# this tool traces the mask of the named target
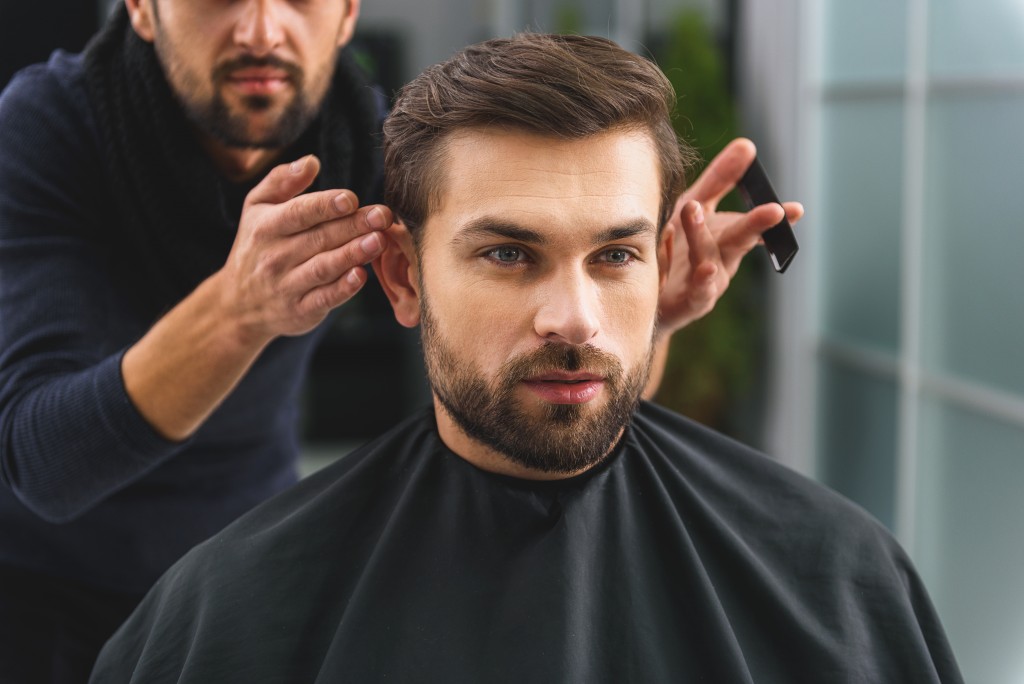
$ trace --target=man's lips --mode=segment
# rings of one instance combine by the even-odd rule
[[[550,403],[563,404],[575,404],[586,403],[597,397],[604,385],[604,377],[600,375],[586,372],[563,372],[559,371],[540,374],[523,380],[523,384],[542,399]]]
[[[227,74],[226,82],[229,86],[245,95],[262,95],[267,96],[275,94],[287,88],[290,83],[290,77],[287,71],[271,67],[248,67],[234,70]]]

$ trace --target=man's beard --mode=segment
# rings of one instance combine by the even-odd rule
[[[229,147],[263,149],[277,149],[286,147],[298,139],[316,116],[322,101],[322,93],[315,103],[310,101],[302,68],[272,55],[264,57],[243,55],[222,63],[215,67],[210,76],[214,94],[209,99],[199,100],[189,94],[199,92],[192,74],[180,73],[185,82],[176,95],[190,121],[202,131]],[[291,99],[272,126],[258,133],[251,131],[248,121],[250,115],[264,112],[273,106],[273,99],[259,94],[242,97],[242,110],[232,110],[223,96],[221,88],[231,73],[239,69],[269,67],[285,71],[294,92]],[[165,70],[174,66],[165,62]]]
[[[467,435],[525,468],[547,473],[570,474],[585,470],[602,461],[612,450],[635,410],[648,380],[653,360],[653,341],[645,360],[627,374],[617,358],[592,346],[548,343],[529,353],[512,358],[502,365],[492,385],[476,369],[461,363],[440,332],[424,296],[421,306],[421,334],[429,382],[442,406]],[[513,395],[523,380],[551,371],[580,371],[602,375],[607,399],[602,407],[592,408],[587,404],[547,404],[537,416],[528,414]]]

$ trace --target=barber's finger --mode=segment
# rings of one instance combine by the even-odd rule
[[[335,282],[354,267],[367,264],[382,253],[386,243],[383,235],[378,232],[372,232],[337,248],[316,254],[293,269],[282,281],[282,286],[286,291],[301,292],[308,292],[329,283]]]
[[[296,248],[295,254],[296,262],[304,261],[317,254],[333,250],[374,231],[384,231],[392,225],[392,212],[382,204],[367,207],[363,207],[353,214],[319,224],[295,236]]]
[[[762,234],[780,222],[784,215],[783,207],[778,204],[764,204],[752,209],[723,231],[718,237],[718,245],[727,271],[730,275],[734,274],[742,258],[758,244],[762,242]]]
[[[785,211],[786,217],[791,224],[797,223],[804,215],[804,208],[802,204],[798,202],[784,202],[782,205]]]
[[[249,193],[245,200],[246,205],[265,203],[280,204],[296,196],[310,186],[320,170],[320,163],[318,158],[312,155],[308,155],[292,162],[275,166]]]
[[[687,250],[686,258],[689,267],[682,270],[685,275],[685,281],[676,281],[675,287],[663,289],[659,304],[664,330],[673,331],[704,315],[712,309],[724,286],[721,282],[725,277],[720,268],[721,262],[716,241],[705,220],[703,210],[699,203],[691,200],[683,205],[680,212],[680,224]]]
[[[273,216],[274,231],[280,235],[287,236],[303,232],[325,222],[351,215],[358,209],[358,198],[350,190],[326,190],[301,195],[291,199],[277,207],[274,213],[268,214]]]
[[[785,216],[785,210],[780,204],[772,203],[767,203],[753,208],[747,214],[746,221],[748,229],[752,232],[762,233],[766,230],[778,224]]]
[[[300,314],[324,314],[348,301],[360,290],[367,280],[367,272],[360,266],[356,266],[343,273],[336,280],[314,288],[301,297],[298,304]]]
[[[782,204],[770,203],[760,205],[750,210],[742,227],[745,231],[761,233],[779,223],[784,216],[792,225],[797,222],[804,216],[804,209],[802,204],[798,202],[786,202]]]
[[[292,163],[275,167],[247,196],[246,205],[271,205],[271,212],[260,212],[256,230],[275,235],[289,235],[304,231],[318,224],[350,214],[358,208],[358,198],[349,190],[327,190],[300,195],[312,182],[319,170],[320,164],[316,157],[309,155]]]
[[[686,198],[701,201],[708,211],[714,211],[719,201],[734,188],[756,157],[756,148],[753,142],[745,138],[737,138],[729,143],[719,154],[714,157],[697,179],[685,193]]]
[[[687,246],[689,259],[692,267],[696,267],[703,262],[713,262],[718,260],[718,246],[716,240],[707,225],[701,203],[691,200],[683,205],[680,214],[680,219]]]

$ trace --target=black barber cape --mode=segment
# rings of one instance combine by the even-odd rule
[[[586,474],[554,483],[525,481],[481,471],[451,452],[438,437],[433,411],[424,412],[259,507],[192,551],[168,571],[103,650],[92,682],[292,683],[297,682],[710,682],[959,682],[960,675],[938,619],[910,561],[885,530],[856,506],[762,455],[656,406],[643,404],[611,458]]]

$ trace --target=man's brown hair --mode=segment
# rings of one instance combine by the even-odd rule
[[[675,200],[685,186],[685,171],[697,158],[692,148],[681,144],[670,122],[676,96],[670,83],[653,62],[626,51],[608,39],[597,37],[524,33],[511,38],[493,39],[467,48],[445,62],[429,68],[402,89],[384,126],[385,201],[414,233],[440,204],[446,143],[453,133],[460,130],[494,126],[565,139],[579,139],[610,130],[640,130],[649,133],[655,145],[661,169],[661,225],[667,221]]]

